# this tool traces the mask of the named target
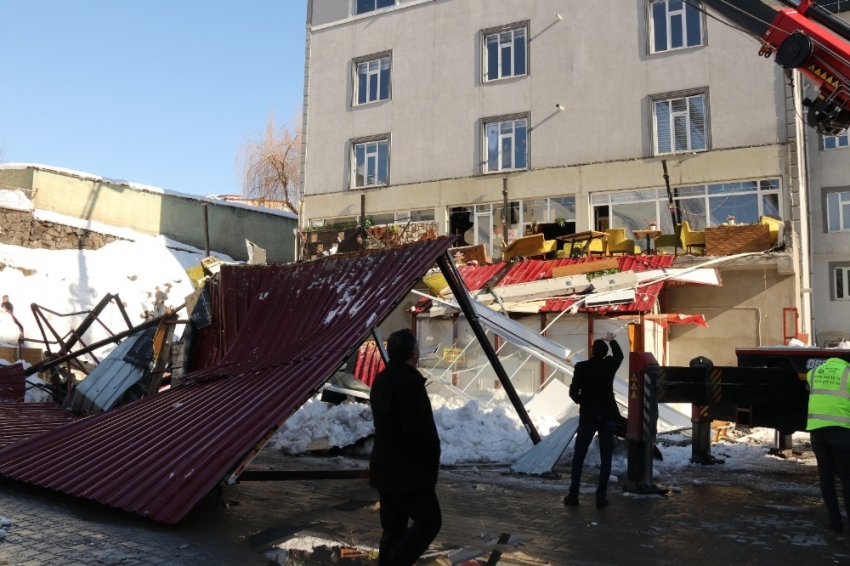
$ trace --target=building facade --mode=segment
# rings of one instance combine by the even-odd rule
[[[730,266],[730,278],[744,288],[732,299],[712,298],[712,304],[699,304],[704,295],[673,296],[670,301],[684,308],[717,308],[718,322],[748,321],[740,332],[760,335],[758,346],[781,340],[782,307],[795,307],[801,315],[801,332],[808,333],[808,242],[802,131],[795,77],[757,56],[758,42],[680,0],[630,0],[572,3],[561,0],[310,0],[308,4],[302,180],[304,193],[302,226],[338,223],[358,219],[362,204],[374,224],[427,219],[467,244],[485,244],[494,259],[500,258],[506,222],[510,241],[541,223],[560,233],[621,227],[630,233],[655,221],[668,234],[673,228],[661,163],[665,160],[677,211],[697,230],[727,222],[756,223],[762,215],[789,221],[788,250],[782,257]],[[745,292],[750,280],[770,285],[778,295]],[[764,297],[764,307],[748,305],[755,297]],[[742,311],[731,316],[727,310],[746,304]]]

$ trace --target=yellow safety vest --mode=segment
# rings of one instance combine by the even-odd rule
[[[810,390],[807,429],[809,431],[825,427],[836,426],[850,428],[850,390],[848,390],[848,380],[850,380],[850,363],[838,358],[830,358],[823,364],[807,373],[807,379]]]

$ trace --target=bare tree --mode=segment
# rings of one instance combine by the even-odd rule
[[[301,127],[300,116],[296,115],[289,124],[276,128],[273,109],[269,115],[267,126],[262,139],[250,139],[239,149],[237,157],[237,168],[241,180],[243,197],[255,199],[282,201],[296,212],[301,195],[300,179],[301,157]]]

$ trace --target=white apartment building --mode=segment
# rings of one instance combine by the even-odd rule
[[[679,331],[680,344],[691,340],[726,352],[737,338],[739,346],[774,345],[782,341],[782,307],[796,307],[801,314],[801,332],[809,333],[809,272],[808,256],[809,218],[801,156],[805,153],[793,76],[758,55],[758,42],[680,0],[616,0],[608,3],[561,0],[308,0],[304,111],[302,225],[356,221],[364,194],[367,216],[376,224],[413,220],[434,220],[442,234],[456,234],[467,244],[485,244],[494,258],[500,258],[504,219],[509,225],[509,240],[524,235],[531,224],[548,224],[553,231],[568,232],[623,226],[629,233],[654,221],[668,233],[673,229],[662,172],[662,160],[666,160],[677,208],[694,230],[717,225],[733,215],[738,223],[755,223],[763,214],[791,221],[793,246],[779,257],[724,267],[724,291],[671,290],[668,303],[682,312],[699,309],[719,325],[716,335]],[[850,198],[849,182],[829,181],[832,195]],[[822,151],[824,159],[844,151]],[[503,210],[504,188],[508,196],[508,211]],[[732,337],[721,329],[736,329]]]

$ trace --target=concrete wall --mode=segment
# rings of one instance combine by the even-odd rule
[[[783,307],[794,307],[797,295],[794,275],[781,274],[775,262],[766,261],[763,265],[720,270],[723,286],[719,287],[700,286],[672,287],[669,292],[669,312],[705,315],[709,328],[687,325],[670,327],[669,365],[687,365],[690,360],[701,355],[709,358],[717,365],[738,365],[734,348],[762,346],[775,346],[783,343]]]
[[[830,285],[833,276],[831,265],[850,262],[850,232],[828,232],[826,202],[826,194],[834,190],[850,191],[850,148],[823,150],[823,138],[812,130],[807,129],[807,152],[809,160],[809,180],[811,220],[812,294],[815,333],[817,341],[821,343],[846,337],[850,339],[850,300],[839,301],[833,300]]]
[[[667,157],[676,183],[730,180],[785,173],[784,150],[784,76],[774,64],[750,54],[753,43],[716,21],[707,20],[707,46],[647,56],[645,0],[631,0],[614,9],[606,3],[586,2],[568,6],[557,0],[474,0],[418,3],[369,17],[349,18],[333,26],[324,15],[340,0],[313,0],[313,30],[310,35],[308,129],[305,171],[305,219],[349,215],[358,211],[360,192],[349,190],[349,139],[390,132],[390,188],[366,191],[369,213],[500,200],[501,180],[481,175],[481,118],[518,112],[531,112],[529,148],[531,171],[511,175],[511,197],[564,195],[589,190],[661,186],[660,163],[652,157],[650,95],[709,86],[711,148],[733,150],[712,158],[713,152]],[[481,82],[481,29],[524,20],[530,21],[529,75],[488,83]],[[392,100],[352,108],[352,58],[392,49]],[[567,110],[558,113],[554,104],[562,104]],[[555,18],[556,11],[565,16],[562,22]],[[552,172],[535,170],[566,167]]]
[[[247,260],[246,238],[267,250],[267,257],[270,262],[281,263],[294,261],[296,220],[279,214],[215,201],[137,189],[124,184],[32,167],[25,169],[0,169],[0,184],[34,191],[34,203],[37,208],[69,216],[132,229],[142,233],[165,236],[202,249],[204,244],[203,202],[208,202],[210,249],[227,254],[235,259]]]

